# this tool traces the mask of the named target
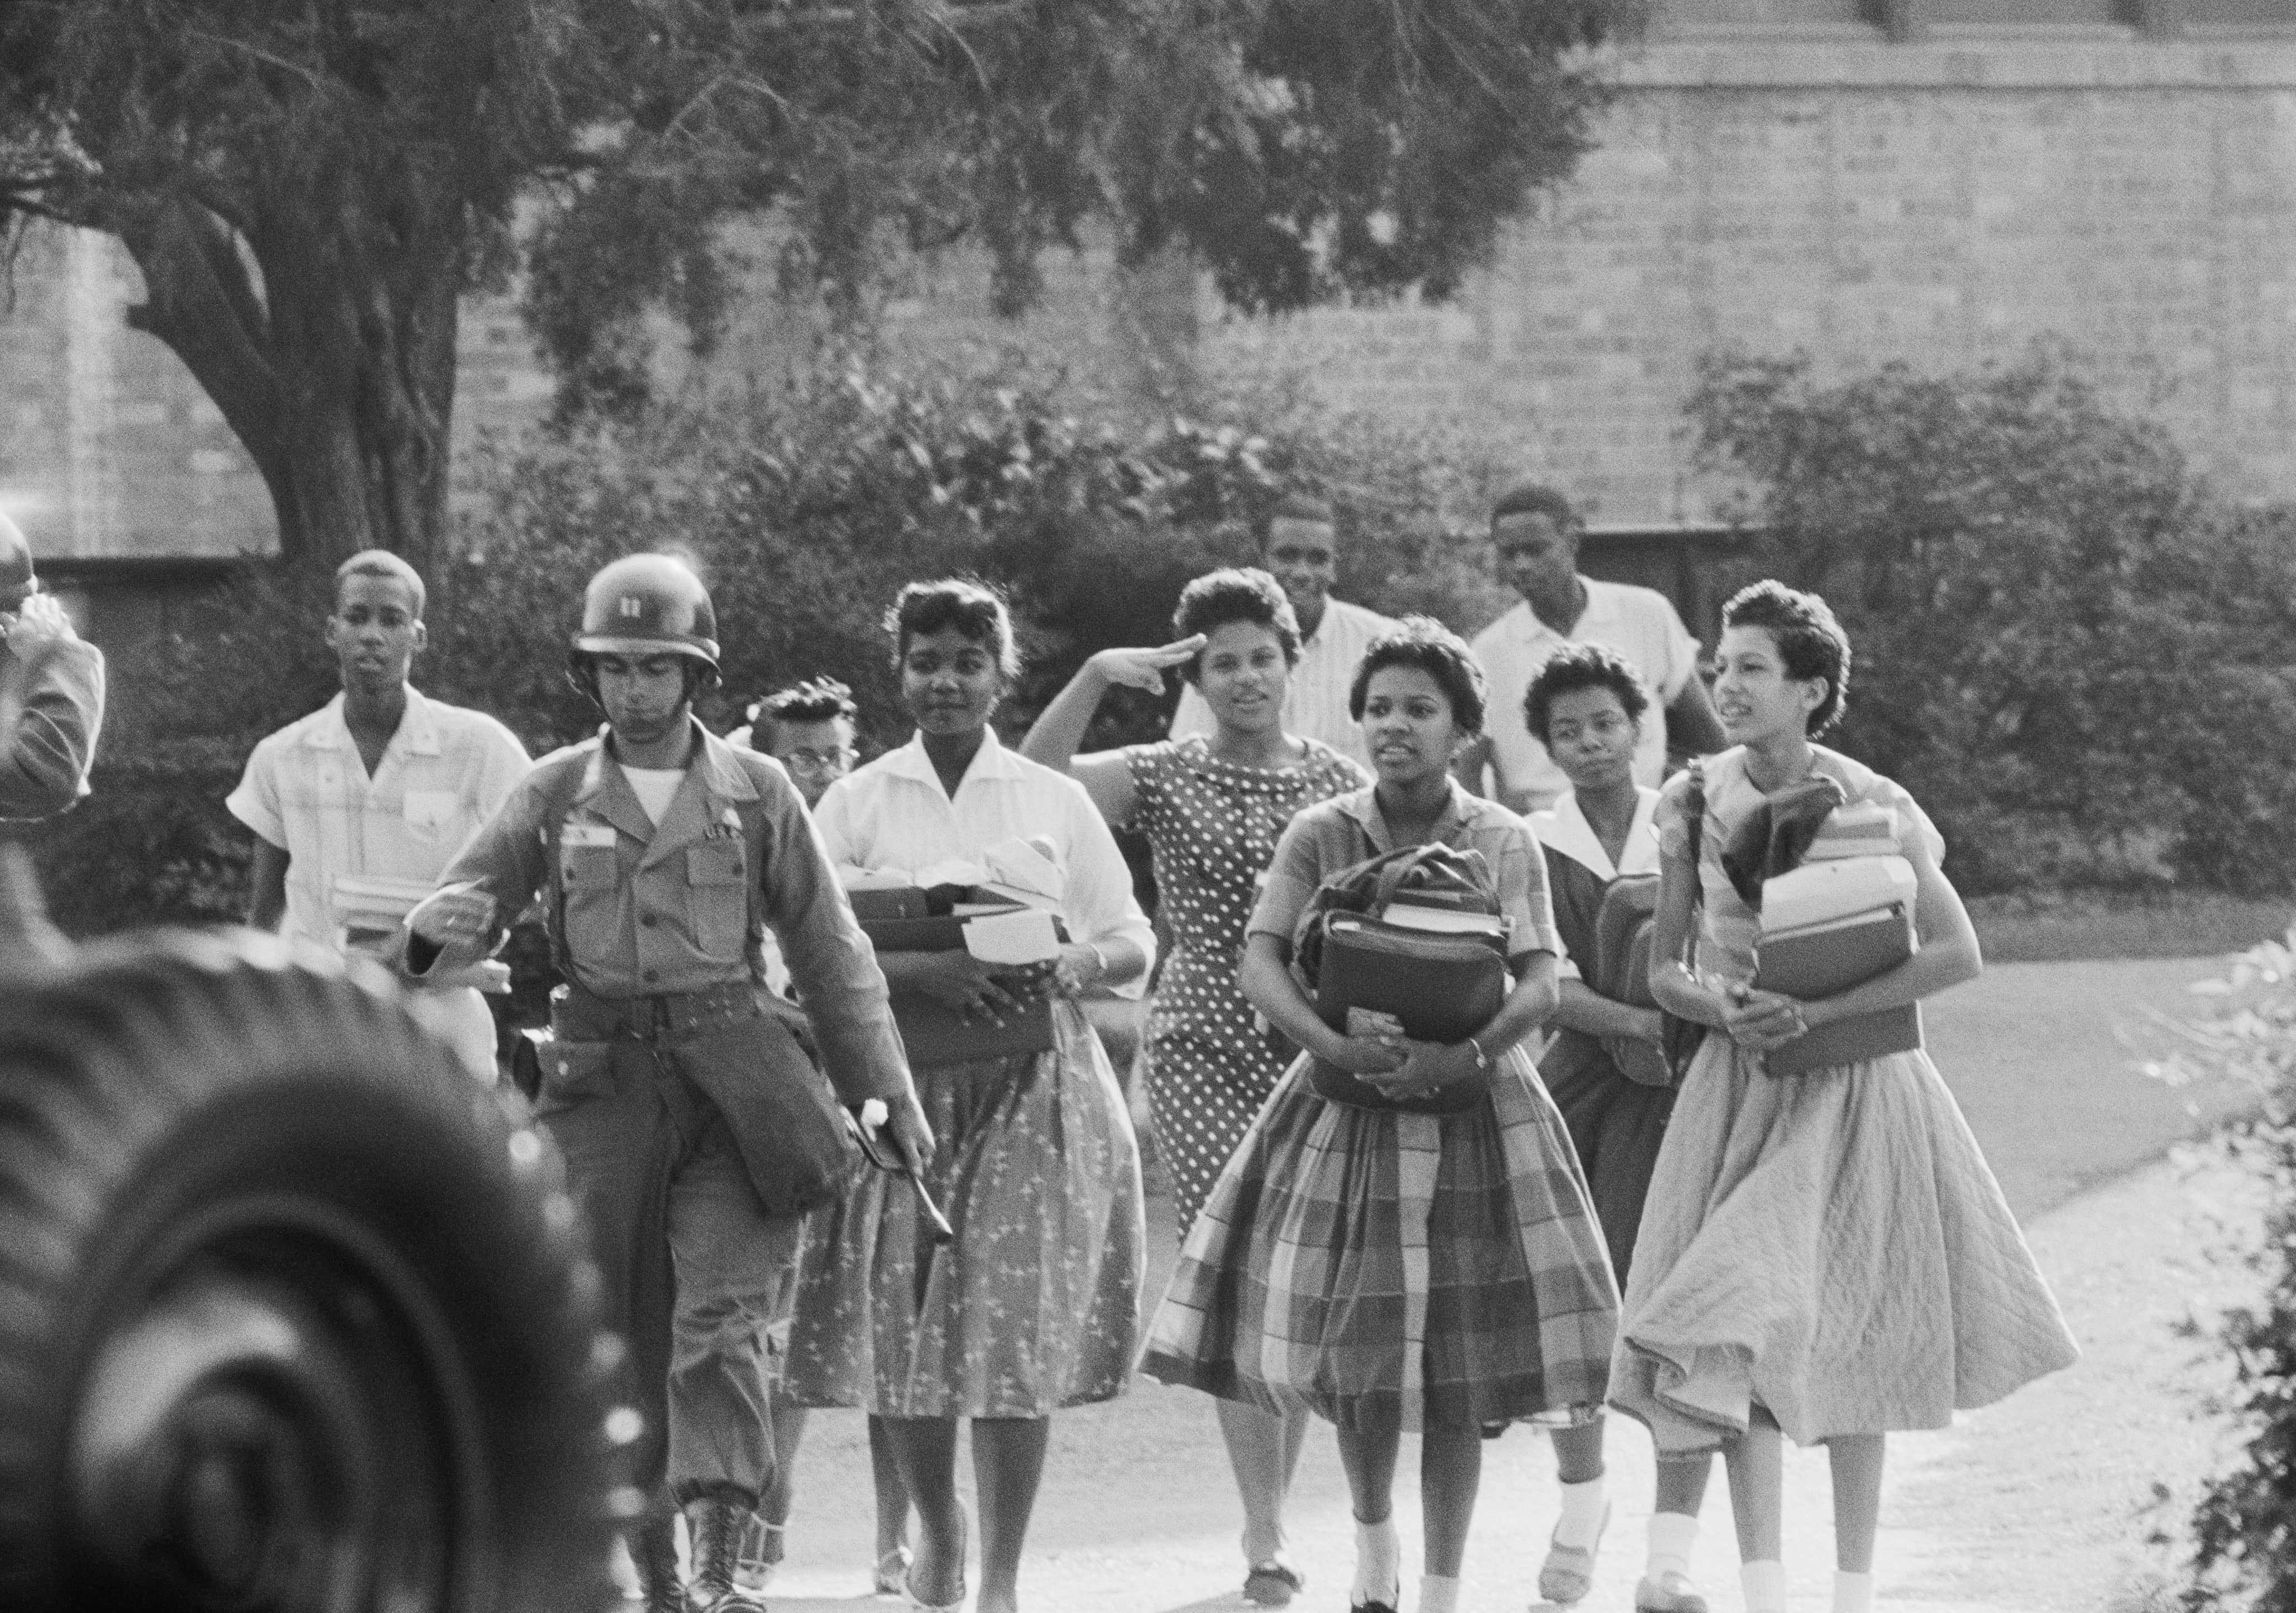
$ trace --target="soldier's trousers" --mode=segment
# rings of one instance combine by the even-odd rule
[[[626,1037],[604,1042],[565,1038],[563,1030],[596,1031],[581,1024],[562,1028],[556,1069],[546,1060],[540,1114],[568,1163],[569,1185],[588,1220],[613,1322],[630,1345],[627,1391],[644,1419],[632,1472],[653,1511],[709,1494],[754,1506],[774,1475],[761,1335],[785,1314],[792,1290],[802,1217],[767,1215],[722,1112],[681,1067],[693,1058],[739,1054],[739,1036],[674,1047]]]

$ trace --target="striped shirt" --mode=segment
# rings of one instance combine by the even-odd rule
[[[1398,848],[1377,804],[1375,786],[1320,802],[1296,815],[1280,839],[1246,932],[1274,934],[1289,945],[1300,918],[1319,885],[1348,867]],[[1496,803],[1469,794],[1453,782],[1449,805],[1428,839],[1459,850],[1479,849],[1493,872],[1502,913],[1513,921],[1509,954],[1563,952],[1554,921],[1543,856],[1524,821]]]
[[[1356,670],[1373,641],[1400,626],[1393,619],[1342,601],[1328,598],[1315,634],[1301,643],[1300,660],[1292,667],[1283,713],[1283,727],[1293,736],[1318,741],[1369,770],[1369,758],[1359,725],[1349,715],[1349,697]],[[1217,721],[1197,688],[1185,684],[1168,730],[1171,739],[1215,734]]]

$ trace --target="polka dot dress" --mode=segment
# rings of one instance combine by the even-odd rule
[[[1236,984],[1247,921],[1281,832],[1300,809],[1370,782],[1358,766],[1315,741],[1302,741],[1308,755],[1297,765],[1275,770],[1242,766],[1214,757],[1203,736],[1131,748],[1126,754],[1137,799],[1132,826],[1150,840],[1163,916],[1175,937],[1147,1019],[1148,1094],[1160,1150],[1173,1182],[1177,1224],[1183,1240],[1220,1172],[1276,1084],[1292,1051],[1263,1028]]]

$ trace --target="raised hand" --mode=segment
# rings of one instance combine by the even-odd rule
[[[1097,651],[1086,663],[1104,682],[1157,693],[1162,691],[1164,672],[1186,663],[1202,650],[1207,639],[1201,633],[1158,648],[1116,648]]]

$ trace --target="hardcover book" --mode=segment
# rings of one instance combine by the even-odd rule
[[[1316,998],[1318,1015],[1335,1030],[1348,1031],[1350,1010],[1392,1016],[1411,1039],[1456,1044],[1479,1032],[1499,1011],[1512,986],[1502,937],[1423,931],[1355,914],[1338,913],[1326,920]],[[1451,1113],[1471,1108],[1483,1096],[1480,1085],[1447,1088],[1434,1098],[1404,1102],[1384,1097],[1374,1086],[1318,1060],[1312,1073],[1316,1091],[1326,1099],[1364,1108]]]
[[[1756,987],[1806,1001],[1833,995],[1874,978],[1912,957],[1916,946],[1911,902],[1900,902],[1785,930],[1765,933],[1760,941]],[[1771,1076],[1796,1075],[1915,1050],[1923,1045],[1919,1004],[1906,1004],[1816,1028],[1765,1055],[1765,1068]]]

